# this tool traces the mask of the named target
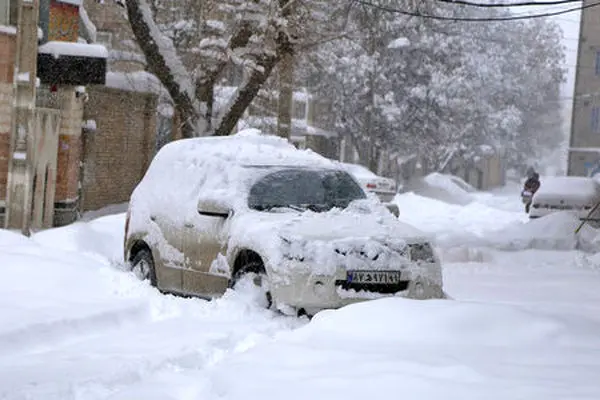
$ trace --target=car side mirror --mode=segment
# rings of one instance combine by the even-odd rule
[[[395,204],[391,203],[387,203],[386,206],[386,207],[395,217],[399,217],[399,207]]]
[[[232,210],[231,206],[224,201],[220,199],[210,198],[201,198],[198,202],[197,210],[200,215],[216,217],[224,218],[228,218],[232,214]]]

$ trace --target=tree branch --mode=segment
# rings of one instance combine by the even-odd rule
[[[229,135],[244,112],[253,100],[262,86],[268,78],[274,68],[283,57],[288,54],[294,54],[294,46],[288,34],[279,29],[275,40],[276,48],[276,52],[272,55],[267,52],[260,56],[257,65],[245,83],[238,89],[234,95],[234,99],[227,111],[217,124],[214,135],[219,136]],[[288,17],[290,12],[290,8],[285,8],[282,13],[283,17]],[[280,0],[280,7],[284,8],[288,3],[288,0]]]
[[[196,125],[199,115],[199,111],[196,106],[196,101],[192,83],[189,79],[189,73],[178,56],[172,42],[162,34],[153,19],[150,6],[147,0],[126,0],[127,12],[131,27],[137,42],[145,56],[149,70],[158,78],[169,93],[181,118],[184,123],[182,127],[182,136],[187,137],[196,136]]]
[[[212,92],[211,88],[215,85],[219,77],[227,65],[228,61],[223,61],[209,71],[196,82],[196,89],[197,97],[202,101],[209,101],[210,92]],[[229,40],[228,49],[233,50],[246,46],[249,42],[252,35],[252,28],[249,22],[244,22],[240,28]]]

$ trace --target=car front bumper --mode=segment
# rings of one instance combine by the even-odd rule
[[[399,284],[378,286],[374,285],[354,285],[347,282],[347,273],[345,269],[338,269],[334,275],[323,275],[307,273],[290,274],[278,279],[272,279],[271,290],[275,303],[279,308],[292,307],[296,309],[304,309],[311,314],[324,309],[335,309],[353,303],[387,297],[401,297],[413,299],[438,299],[445,298],[442,288],[440,264],[430,264],[424,268],[412,269]],[[439,269],[439,273],[430,274],[431,270]]]

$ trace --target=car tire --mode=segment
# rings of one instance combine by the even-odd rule
[[[149,280],[152,286],[156,286],[156,274],[154,261],[150,249],[145,248],[138,251],[132,259],[130,263],[131,270],[141,281]]]
[[[258,305],[267,309],[273,309],[273,301],[271,293],[269,289],[270,281],[263,264],[258,261],[250,261],[238,269],[230,280],[229,287],[235,291],[248,293],[250,297],[250,301]]]

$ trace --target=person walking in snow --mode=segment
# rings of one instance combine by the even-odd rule
[[[532,203],[533,196],[540,187],[541,185],[538,172],[532,171],[529,175],[524,185],[522,193],[522,198],[525,205],[525,210],[528,214]]]

